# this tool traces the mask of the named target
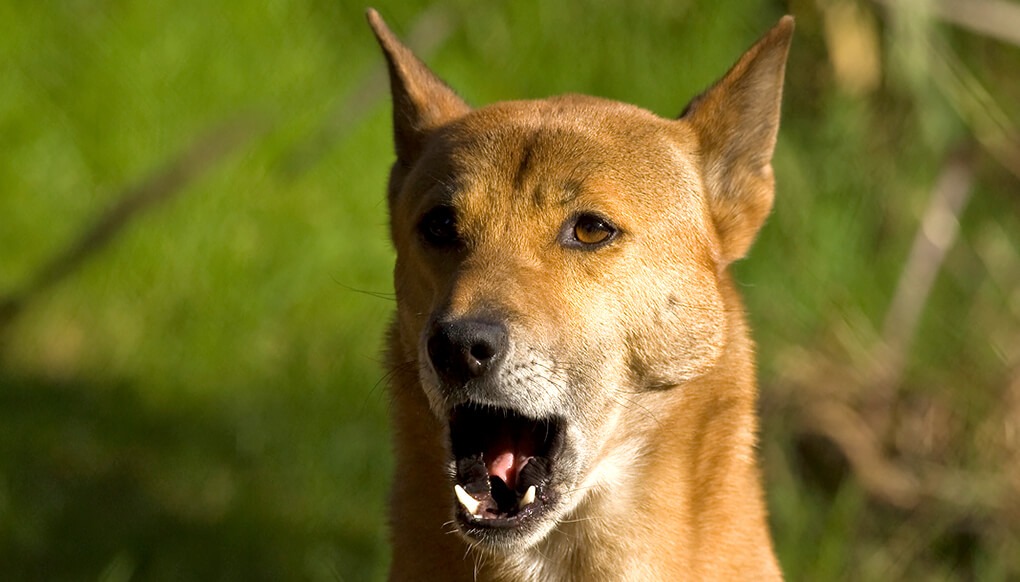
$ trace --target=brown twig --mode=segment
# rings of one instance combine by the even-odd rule
[[[976,141],[998,163],[1017,178],[1020,178],[1020,136],[1015,123],[986,87],[962,61],[952,48],[944,41],[933,38],[928,40],[928,51],[933,56],[930,67],[932,79],[964,122],[969,126]]]
[[[952,153],[944,164],[919,225],[911,251],[904,266],[884,322],[882,337],[872,352],[871,367],[861,374],[855,369],[836,374],[818,369],[817,376],[798,382],[807,386],[830,386],[829,391],[803,390],[803,418],[808,430],[828,438],[842,451],[862,487],[874,497],[894,506],[907,509],[915,507],[925,498],[957,503],[959,495],[949,486],[947,476],[936,471],[923,474],[901,462],[888,452],[887,439],[892,422],[892,413],[900,397],[900,386],[903,370],[931,290],[946,254],[956,241],[959,218],[972,192],[974,165],[973,147],[967,146]],[[845,386],[832,386],[832,377],[844,378]]]
[[[373,106],[386,96],[388,74],[380,61],[380,66],[374,67],[345,99],[338,103],[321,127],[311,135],[293,147],[281,165],[286,173],[292,180],[305,173],[330,151],[355,124],[365,118]],[[424,11],[412,27],[407,37],[407,45],[412,48],[419,57],[425,58],[436,50],[449,36],[453,28],[453,21],[446,8],[437,4]]]
[[[890,401],[890,394],[900,382],[904,364],[913,342],[922,312],[947,252],[956,242],[959,219],[971,195],[974,177],[973,154],[969,146],[952,153],[940,173],[922,218],[909,255],[902,271],[884,321],[881,344],[876,349],[873,374],[873,394],[886,404]]]
[[[267,124],[248,115],[229,121],[206,133],[186,149],[134,185],[125,188],[112,206],[100,215],[97,220],[39,270],[22,289],[0,299],[0,333],[1,335],[32,298],[69,276],[87,260],[109,244],[133,220],[143,212],[170,199],[232,152],[267,128]]]
[[[1000,41],[1020,46],[1020,5],[1002,0],[939,0],[920,3],[907,4],[907,9],[923,11],[923,14],[932,16],[975,33],[996,39]],[[902,0],[872,0],[890,10],[904,10]]]
[[[837,445],[846,457],[863,488],[876,497],[892,505],[903,508],[915,507],[921,497],[918,479],[912,472],[896,463],[887,456],[878,435],[869,422],[848,404],[832,400],[818,400],[811,403],[806,410],[807,425],[809,429],[828,438]]]
[[[991,37],[1020,47],[1020,5],[1002,0],[941,0],[932,4],[934,12],[940,19],[982,35]]]
[[[1020,179],[1020,132],[1014,122],[979,78],[967,67],[949,44],[937,34],[906,35],[913,38],[914,50],[924,53],[926,74],[969,128],[977,142],[998,163],[1016,177]],[[936,2],[901,2],[897,0],[872,0],[877,4],[884,7],[890,19],[908,22],[921,21],[921,26],[935,18],[963,26],[975,33],[1020,45],[1020,6],[997,0],[943,0]]]

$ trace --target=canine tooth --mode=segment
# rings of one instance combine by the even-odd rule
[[[472,497],[459,484],[455,484],[454,490],[459,501],[471,515],[477,515],[477,511],[480,505],[480,502]]]
[[[522,497],[519,503],[519,508],[523,508],[528,505],[534,502],[536,498],[536,485],[532,485],[528,487],[525,493]]]

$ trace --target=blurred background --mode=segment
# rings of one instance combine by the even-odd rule
[[[378,349],[393,306],[384,189],[392,154],[385,66],[362,16],[366,5],[347,0],[237,1],[43,0],[0,3],[0,491],[0,578],[7,580],[380,580],[386,573],[385,493],[391,472],[385,375]],[[776,161],[777,205],[750,257],[736,266],[759,345],[762,424],[761,454],[777,551],[790,580],[1005,580],[1020,577],[1020,4],[1012,0],[696,0],[436,2],[381,0],[375,5],[398,33],[472,104],[579,91],[631,102],[673,117],[785,12],[797,17]]]

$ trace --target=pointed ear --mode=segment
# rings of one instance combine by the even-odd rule
[[[368,21],[387,60],[392,95],[394,138],[398,162],[408,164],[416,159],[429,132],[449,121],[467,113],[470,109],[461,98],[419,60],[389,29],[378,13],[369,7],[366,14]]]
[[[727,264],[744,256],[772,207],[774,184],[771,161],[778,130],[785,65],[794,27],[793,17],[785,16],[745,54],[720,81],[690,103],[681,115],[681,122],[687,122],[693,127],[700,141],[702,170],[705,188],[714,222],[722,245],[723,260]]]

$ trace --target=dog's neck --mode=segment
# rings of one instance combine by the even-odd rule
[[[602,459],[579,489],[580,502],[541,543],[512,556],[492,555],[471,547],[454,532],[446,504],[448,476],[443,473],[442,429],[430,413],[414,370],[395,372],[394,403],[399,431],[396,438],[397,472],[393,496],[393,515],[412,516],[412,523],[394,524],[394,581],[413,571],[419,580],[425,568],[444,580],[614,580],[667,579],[679,574],[682,579],[741,579],[749,572],[779,574],[768,535],[760,481],[754,453],[756,439],[754,361],[741,304],[728,279],[722,282],[729,316],[726,349],[714,369],[700,379],[669,390],[683,390],[682,399],[658,390],[632,395],[632,405],[648,414],[621,416],[613,433],[617,440],[604,446],[610,453]],[[427,564],[405,564],[399,560],[409,555],[430,557]],[[662,425],[687,427],[679,431],[661,431]],[[417,551],[399,551],[413,546]]]

